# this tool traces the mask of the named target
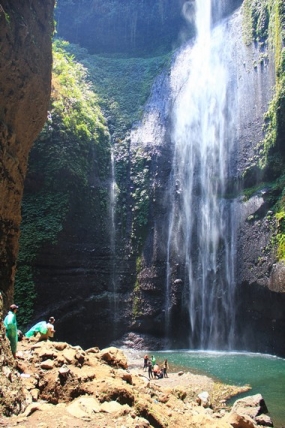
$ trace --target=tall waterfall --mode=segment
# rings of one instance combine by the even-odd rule
[[[172,288],[174,284],[182,289],[184,309],[189,312],[189,335],[188,342],[190,347],[209,349],[231,349],[234,345],[235,248],[235,206],[228,193],[228,166],[232,149],[231,109],[228,95],[229,77],[223,25],[211,30],[211,0],[196,0],[196,19],[197,35],[195,43],[184,47],[177,56],[172,68],[170,79],[173,93],[176,93],[173,108],[173,127],[172,138],[174,149],[171,183],[171,210],[169,221],[167,252],[166,305],[166,333],[182,326],[171,326]]]

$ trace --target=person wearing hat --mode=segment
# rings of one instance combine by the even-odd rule
[[[50,317],[48,321],[49,322],[43,321],[41,321],[34,325],[25,335],[28,338],[35,336],[39,333],[40,334],[39,341],[43,340],[47,340],[52,337],[53,337],[55,332],[54,327],[55,318],[54,317]]]
[[[8,314],[5,318],[4,321],[4,325],[6,329],[6,335],[10,342],[11,350],[14,358],[16,358],[16,354],[17,348],[18,339],[17,326],[16,313],[18,309],[18,306],[14,304],[13,303],[10,307]]]

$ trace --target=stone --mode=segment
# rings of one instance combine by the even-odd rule
[[[67,346],[67,343],[65,342],[54,342],[54,348],[59,351],[63,351]]]
[[[121,405],[116,401],[112,401],[108,402],[105,402],[101,404],[101,411],[108,413],[115,413],[120,411],[121,409]]]
[[[124,370],[120,369],[119,369],[116,374],[116,377],[118,377],[125,381],[126,382],[131,385],[133,384],[132,378],[132,374]]]
[[[37,402],[39,398],[39,389],[35,388],[33,389],[31,389],[30,392],[32,399],[33,402]]]
[[[256,421],[258,425],[269,427],[273,427],[273,423],[271,419],[268,415],[263,414],[261,415],[256,417],[255,420]]]
[[[91,416],[95,413],[97,413],[101,411],[101,406],[97,399],[90,397],[86,396],[82,396],[74,400],[71,404],[67,406],[67,410],[71,415],[76,417],[79,418],[86,418],[86,416],[92,417]]]
[[[234,412],[232,412],[224,418],[233,428],[256,428],[256,425],[252,418],[246,415],[242,415]]]
[[[127,360],[123,352],[117,348],[113,347],[108,347],[110,348],[103,349],[99,354],[100,358],[105,361],[110,365],[123,368],[126,369],[128,365]]]
[[[70,349],[64,349],[62,354],[68,364],[72,364],[75,360],[75,356],[76,352],[74,350]]]
[[[49,370],[53,369],[54,365],[54,361],[49,359],[44,361],[40,364],[40,366],[41,368],[47,370]]]
[[[210,400],[209,393],[207,391],[203,391],[203,392],[198,394],[197,403],[202,406],[204,407],[208,407],[210,404]]]
[[[233,406],[232,411],[233,413],[237,413],[241,415],[245,415],[249,416],[253,419],[254,419],[258,416],[264,413],[268,413],[268,410],[264,400],[261,394],[256,394],[256,395],[245,397],[236,401]]]

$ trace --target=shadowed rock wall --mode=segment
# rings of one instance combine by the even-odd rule
[[[0,258],[1,262],[0,273],[1,290],[3,294],[5,307],[11,303],[13,298],[15,269],[18,250],[19,227],[21,218],[21,202],[29,152],[34,140],[45,122],[50,93],[51,69],[52,60],[51,49],[51,38],[53,30],[53,14],[54,0],[47,0],[40,2],[33,0],[26,2],[12,2],[8,0],[2,0],[0,6],[0,39],[1,53],[0,76],[0,194],[1,201],[0,208]]]

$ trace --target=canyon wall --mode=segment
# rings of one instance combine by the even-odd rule
[[[129,125],[116,116],[116,96],[111,95],[112,107],[101,104],[110,134],[111,146],[105,141],[106,173],[99,175],[103,152],[95,148],[90,151],[82,164],[88,173],[84,187],[80,187],[73,175],[66,171],[59,178],[61,186],[66,179],[72,189],[65,187],[71,198],[56,239],[42,242],[32,263],[34,290],[34,300],[29,324],[52,315],[57,319],[57,338],[86,347],[94,345],[105,346],[114,340],[133,346],[150,347],[185,347],[188,343],[185,331],[189,328],[189,311],[185,304],[185,293],[181,279],[183,268],[173,258],[170,291],[170,319],[166,335],[166,322],[167,230],[171,198],[167,190],[170,182],[173,153],[172,130],[172,110],[175,97],[171,83],[171,72],[169,63],[163,72],[159,69],[141,120]],[[223,18],[230,59],[229,68],[231,77],[228,92],[231,108],[227,118],[236,124],[234,135],[229,136],[234,142],[228,183],[229,197],[235,201],[237,218],[236,280],[235,310],[232,314],[236,321],[235,348],[285,354],[282,336],[284,325],[283,263],[278,261],[276,238],[278,223],[274,207],[283,190],[272,185],[281,172],[273,173],[276,169],[272,163],[261,169],[256,162],[262,156],[260,149],[264,136],[264,116],[275,93],[276,75],[276,59],[271,45],[266,38],[246,42],[244,38],[244,15],[238,1],[219,2],[220,8],[214,8],[214,22]],[[92,37],[70,35],[59,21],[59,34],[79,43],[92,52],[102,53],[106,47],[90,45]],[[71,161],[67,148],[73,145],[74,136],[63,134],[57,122],[56,127],[58,145],[62,145],[61,155]],[[90,77],[95,69],[92,56],[86,51],[69,46],[70,51],[86,66]],[[135,46],[122,42],[122,51],[112,43],[106,50],[112,56],[115,49],[133,56]],[[45,179],[37,173],[42,180],[37,187],[28,175],[27,193],[32,194],[42,186]],[[181,43],[179,24],[174,25],[170,43]],[[43,161],[46,155],[36,147],[30,156],[33,162]],[[194,32],[193,19],[189,15],[188,30]],[[182,4],[176,4],[175,17],[180,16]],[[136,75],[140,68],[130,61],[128,69],[133,67]],[[136,27],[136,38],[144,28],[142,24]],[[159,51],[159,42],[155,39],[153,53]],[[122,86],[131,99],[130,86]],[[59,11],[63,14],[65,4],[62,0]],[[133,92],[139,95],[141,82]],[[99,83],[93,81],[95,92]],[[100,2],[94,2],[96,7],[102,6]],[[89,19],[82,9],[82,17]],[[46,134],[40,138],[49,141]],[[53,189],[58,186],[53,179]],[[117,71],[115,81],[120,77]]]
[[[29,152],[34,141],[44,124],[49,103],[52,59],[51,48],[51,40],[53,29],[53,14],[54,0],[48,0],[42,4],[36,1],[32,1],[27,4],[2,0],[0,7],[0,40],[1,46],[0,89],[1,93],[0,104],[0,142],[1,164],[0,171],[1,175],[0,192],[1,196],[0,225],[1,289],[3,294],[5,308],[12,303],[14,291],[14,281],[17,255],[18,251],[19,229],[21,218],[21,204]]]

